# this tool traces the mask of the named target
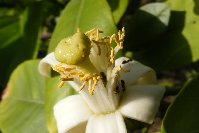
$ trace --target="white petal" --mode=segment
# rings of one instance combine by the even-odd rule
[[[67,81],[67,83],[71,86],[72,86],[75,91],[79,92],[81,86],[81,82],[80,84],[75,78],[74,81]]]
[[[39,66],[39,71],[42,75],[46,76],[50,76],[50,66],[54,66],[60,63],[61,62],[58,62],[55,58],[54,53],[53,52],[49,54],[44,58],[40,61]]]
[[[120,78],[120,79],[125,81],[125,85],[128,86],[134,84],[137,80],[143,76],[148,72],[154,73],[155,76],[155,74],[154,70],[149,67],[146,66],[138,62],[133,60],[134,61],[130,61],[128,58],[124,57],[120,57],[122,58],[117,59],[115,63],[115,67],[114,70],[117,66],[121,65],[121,70],[119,74]]]
[[[108,97],[110,98],[111,104],[112,102],[117,109],[120,99],[122,93],[117,93],[116,89],[117,87],[119,91],[120,89],[118,85],[120,85],[118,83],[118,79],[115,73],[113,72],[112,71],[111,75],[108,80],[106,87],[108,91]]]
[[[95,115],[91,117],[88,121],[88,123],[86,129],[86,133],[127,133],[127,132],[124,121],[122,116],[119,112],[115,112],[113,113],[101,115]]]
[[[138,85],[143,85],[146,84],[144,85],[149,84],[157,84],[157,80],[156,75],[154,71],[149,71],[144,74],[139,78],[137,80],[135,84]]]
[[[97,86],[95,88],[94,93],[92,96],[89,92],[87,88],[88,88],[88,86],[83,89],[83,90],[79,92],[80,94],[91,109],[91,110],[97,114],[103,113],[110,112],[114,110],[115,110],[115,106],[114,105],[111,101],[111,100],[108,96],[107,90],[104,86],[103,82],[100,80],[99,79]]]
[[[80,124],[81,124],[87,121],[92,114],[91,110],[89,108],[85,102],[83,100],[80,95],[72,95],[74,96],[70,96],[58,102],[54,107],[54,115],[57,122],[58,132],[60,133],[64,133],[70,130],[71,129],[73,129]]]
[[[123,115],[129,118],[130,118],[144,122],[148,123],[152,123],[159,106],[160,102],[165,90],[163,87],[156,85],[141,85],[139,86],[131,86],[126,89],[126,93],[124,93],[122,101],[120,106],[120,110]]]
[[[100,46],[101,52],[100,56],[99,54],[98,47],[94,44],[92,48],[91,47],[91,52],[89,56],[90,60],[92,63],[96,68],[99,72],[104,72],[106,75],[106,70],[108,66],[108,59],[106,55],[107,55],[107,51],[106,46],[102,46],[102,45]]]

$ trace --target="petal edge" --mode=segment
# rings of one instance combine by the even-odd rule
[[[49,54],[40,61],[39,64],[38,69],[41,75],[42,74],[44,76],[45,76],[49,77],[50,75],[50,66],[54,66],[60,63],[61,62],[59,62],[55,59],[54,52],[53,52]]]
[[[72,95],[74,96],[70,96],[58,102],[54,107],[54,115],[57,123],[58,131],[60,133],[64,133],[77,126],[87,121],[92,114],[91,110],[89,108],[86,103],[85,103],[80,95]]]
[[[127,133],[126,127],[122,116],[120,112],[113,112],[113,113],[98,115],[94,115],[89,119],[86,129],[86,133]]]
[[[144,122],[148,123],[152,123],[157,111],[159,107],[160,101],[163,95],[165,90],[163,87],[156,85],[139,85],[135,86],[131,86],[127,88],[126,93],[125,92],[121,103],[120,109],[119,109],[122,114],[126,117]]]

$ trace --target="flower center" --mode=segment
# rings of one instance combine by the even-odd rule
[[[114,33],[111,37],[105,36],[107,37],[100,37],[99,34],[103,32],[97,29],[93,29],[85,33],[80,33],[79,31],[72,36],[67,38],[62,39],[57,46],[54,53],[56,59],[60,62],[62,62],[58,65],[53,67],[54,70],[61,74],[61,82],[59,86],[60,87],[62,87],[65,81],[72,81],[77,78],[82,85],[80,88],[80,92],[88,83],[88,89],[91,95],[92,93],[93,95],[94,90],[97,85],[97,84],[100,79],[104,80],[104,77],[107,75],[102,75],[100,71],[99,73],[91,62],[89,58],[91,48],[95,45],[97,46],[98,50],[98,56],[102,55],[101,50],[101,46],[105,46],[107,50],[106,55],[108,59],[109,65],[108,64],[109,67],[113,65],[115,60],[114,58],[118,50],[122,49],[123,47],[124,33],[124,28],[123,30],[118,32],[118,38]],[[115,48],[111,47],[112,40],[116,42],[116,46]]]

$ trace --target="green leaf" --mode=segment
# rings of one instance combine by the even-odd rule
[[[115,23],[118,24],[121,18],[126,10],[127,6],[128,6],[128,2],[130,1],[126,0],[107,0],[111,8],[113,15]]]
[[[170,8],[168,4],[160,3],[148,4],[144,6],[144,11],[142,6],[133,17],[132,22],[131,20],[129,31],[127,29],[127,43],[128,45],[126,49],[133,50],[133,58],[147,65],[152,67],[157,70],[174,69],[188,64],[192,62],[192,57],[190,48],[189,43],[185,37],[182,32],[184,25],[185,12],[173,12],[175,11],[170,12]]]
[[[141,7],[140,9],[143,11],[145,11],[150,14],[157,17],[160,21],[161,22],[166,26],[167,26],[169,22],[170,10],[167,4],[160,3],[156,2],[158,3],[150,3]]]
[[[25,60],[30,59],[36,57],[38,51],[38,47],[39,31],[41,25],[42,19],[42,2],[37,2],[26,8],[26,10],[20,15],[15,14],[13,15],[9,15],[1,16],[2,20],[0,23],[0,61],[2,62],[0,66],[0,84],[1,86],[5,86],[9,77],[9,76],[14,68],[19,64]]]
[[[20,26],[19,17],[15,16],[7,16],[5,17],[0,17],[1,21],[0,22],[0,39],[1,37],[0,44],[0,49],[4,48],[5,47],[10,44],[21,36],[22,33],[21,32]]]
[[[60,83],[59,77],[53,77],[55,78],[51,78],[47,79],[46,93],[45,104],[45,108],[47,123],[49,133],[57,133],[57,129],[56,124],[53,113],[53,108],[56,103],[60,100],[66,97],[66,96],[74,94],[74,90],[67,84],[63,84],[65,85],[61,88],[58,87],[59,81]]]
[[[199,19],[199,15],[198,11],[199,7],[197,0],[184,1],[178,0],[169,0],[166,2],[171,10],[171,14],[170,16],[169,25],[164,29],[166,29],[160,36],[152,34],[157,30],[153,26],[150,30],[146,30],[148,37],[153,39],[146,39],[146,34],[143,34],[143,36],[139,36],[138,38],[142,38],[142,40],[140,39],[141,45],[138,45],[135,41],[136,47],[130,48],[137,51],[134,52],[134,58],[142,62],[147,65],[152,67],[157,70],[174,69],[187,65],[198,60],[199,58],[199,41],[197,36],[199,33],[199,29],[198,25]],[[142,21],[146,24],[150,23],[150,21]]]
[[[199,25],[198,27],[199,21],[199,4],[198,0],[190,0],[186,1],[178,0],[167,0],[167,2],[169,5],[172,11],[185,12],[184,24],[182,32],[182,34],[186,39],[189,43],[190,48],[192,56],[192,61],[197,61],[199,58],[199,41],[198,37],[199,31]],[[177,39],[179,38],[174,38]],[[173,41],[175,41],[174,39]]]
[[[62,11],[61,15],[58,20],[58,22],[53,33],[49,48],[49,52],[53,51],[61,39],[72,35],[76,32],[77,28],[80,28],[80,31],[83,32],[90,30],[94,28],[98,28],[104,31],[104,34],[109,35],[113,34],[111,33],[116,33],[116,29],[111,12],[111,11],[108,4],[107,4],[106,0],[71,0],[66,6],[64,10]]]
[[[199,131],[199,125],[198,127],[199,119],[199,113],[198,115],[199,109],[199,103],[198,105],[199,98],[198,93],[199,95],[199,76],[197,76],[197,77],[187,83],[181,91],[175,100],[169,108],[163,121],[162,128],[162,133],[198,133]]]
[[[3,99],[0,104],[0,129],[1,129],[3,133],[39,133],[39,132],[43,133],[47,133],[47,130],[45,121],[44,104],[45,82],[45,78],[41,76],[38,72],[38,61],[28,61],[24,63],[19,65],[14,71],[11,76],[3,97]]]
[[[126,42],[127,46],[126,49],[135,50],[142,50],[147,49],[155,46],[154,42],[149,44],[149,42],[152,42],[163,35],[166,30],[166,26],[168,25],[170,14],[170,10],[167,4],[161,3],[153,3],[142,6],[139,10],[136,11],[134,15],[131,19],[127,26],[128,27],[126,30]]]

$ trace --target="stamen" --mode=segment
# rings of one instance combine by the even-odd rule
[[[63,81],[62,80],[58,86],[59,88],[63,87],[63,86],[65,82]]]
[[[80,33],[80,28],[78,27],[76,32],[79,33]]]
[[[59,64],[55,66],[52,66],[52,69],[57,72],[59,73],[63,73],[67,71],[68,72],[72,71],[73,70],[77,68],[73,67],[69,67],[71,68],[67,67],[69,68],[64,67],[62,63]]]
[[[110,62],[112,65],[114,62],[114,55],[115,57],[114,53],[114,49],[111,47]]]
[[[93,31],[97,29],[94,28],[90,30],[86,32],[85,31],[85,35],[87,35],[87,36],[92,33],[95,32]]]
[[[89,88],[92,88],[92,79],[90,79],[89,82]]]
[[[79,91],[81,91],[86,85],[87,81],[84,81],[82,85],[83,86],[81,86]]]
[[[97,83],[101,78],[102,77],[97,74],[87,74],[85,75],[81,78],[80,79],[81,82],[83,82],[83,85],[82,85],[80,90],[82,90],[85,86],[88,81],[88,87],[89,93],[93,95],[95,87],[96,87]]]
[[[100,40],[99,39],[99,29],[97,29],[96,36],[96,41]]]
[[[73,81],[74,79],[75,78],[70,78],[66,77],[68,78],[60,78],[61,81]]]
[[[96,45],[98,50],[98,55],[99,57],[102,53],[102,46],[105,47],[106,51],[106,57],[108,61],[108,67],[115,63],[115,56],[119,50],[123,48],[123,43],[125,35],[125,31],[123,27],[121,31],[120,29],[118,32],[118,35],[113,34],[110,38],[110,36],[100,37],[100,34],[104,32],[96,28],[95,28],[88,31],[83,34],[80,35],[83,36],[87,35],[86,36],[85,38],[88,38],[88,42],[90,43],[82,43],[89,47],[89,50],[94,46],[92,45]],[[106,77],[104,73],[89,73],[90,71],[87,72],[79,70],[78,67],[75,67],[76,64],[64,62],[52,67],[55,71],[61,74],[59,87],[61,87],[64,85],[65,81],[72,81],[76,78],[78,79],[81,84],[80,91],[86,87],[88,84],[88,89],[89,93],[93,95],[95,89],[99,80],[102,79],[103,83],[106,84]],[[118,66],[118,67],[114,69],[116,75],[115,78],[118,79],[119,79],[119,74],[120,70],[127,71],[122,69],[121,66]],[[77,29],[77,33],[75,34],[76,36],[71,36],[74,37],[74,40],[78,39],[79,36],[77,36],[80,31],[78,27]],[[116,44],[116,48],[112,47],[112,44],[113,40]],[[124,85],[123,81],[121,81],[122,83],[122,87],[125,88]],[[118,92],[118,88],[116,86],[116,92]],[[65,68],[66,64],[68,64],[67,67],[66,66]],[[86,57],[84,53],[83,56],[85,56]],[[89,53],[91,51],[87,52]]]
[[[93,77],[93,80],[94,82],[92,87],[93,91],[96,86],[98,81],[97,78]]]

